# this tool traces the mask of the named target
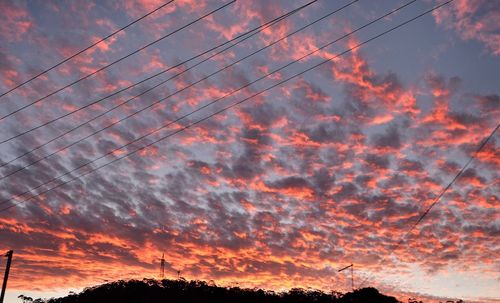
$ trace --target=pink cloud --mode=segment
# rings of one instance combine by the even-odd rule
[[[7,40],[12,42],[16,41],[20,41],[24,35],[28,32],[33,25],[33,21],[31,17],[27,8],[22,6],[21,3],[17,3],[8,1],[2,1],[0,4],[0,10],[4,19],[0,23],[0,36]]]
[[[458,0],[451,3],[450,8],[441,10],[436,10],[433,14],[437,24],[447,28],[452,29],[458,34],[461,39],[466,40],[476,40],[484,44],[489,51],[496,56],[500,55],[500,10],[494,1],[482,0],[474,1],[462,0]]]

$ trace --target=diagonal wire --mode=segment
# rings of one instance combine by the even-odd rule
[[[34,165],[52,156],[77,144],[122,122],[133,116],[134,116],[168,99],[169,98],[178,94],[229,68],[258,53],[263,51],[299,32],[312,25],[342,10],[355,3],[360,0],[355,0],[313,21],[269,44],[259,49],[208,75],[158,100],[143,108],[125,116],[104,127],[68,145],[42,157],[5,175],[0,178],[2,180],[16,173]],[[175,75],[165,81],[165,82],[177,76]],[[133,97],[125,102],[133,101]],[[410,4],[416,1],[418,0],[412,0]],[[264,76],[259,79],[266,78]]]
[[[155,44],[172,35],[193,24],[234,3],[237,0],[233,0],[202,16],[163,36],[153,41],[130,53],[94,71],[48,94],[9,113],[0,117],[0,121],[17,113],[27,108],[44,100],[49,97],[58,93],[73,85],[82,81],[114,65],[115,64],[120,62],[135,54],[140,52],[150,46]]]
[[[98,170],[122,159],[130,156],[153,145],[185,130],[201,123],[234,107],[239,105],[248,100],[254,97],[262,94],[318,67],[350,52],[370,42],[395,30],[413,21],[418,19],[427,14],[449,3],[454,0],[450,0],[432,8],[416,16],[366,40],[338,54],[324,60],[294,75],[272,85],[261,91],[239,101],[223,108],[201,119],[191,123],[177,130],[151,142],[139,148],[125,154],[80,175],[51,187],[35,195],[6,207],[0,210],[2,212],[7,210],[27,201],[31,200],[59,187],[81,178]],[[407,5],[405,5],[387,14],[393,13]],[[44,184],[44,185],[56,180],[54,179]],[[309,55],[306,55],[299,59],[301,60]],[[315,52],[320,50],[322,48],[318,48]],[[13,198],[6,201],[11,202]],[[71,171],[65,174],[68,175]]]
[[[419,218],[401,238],[396,245],[387,256],[382,259],[379,263],[383,263],[387,258],[389,256],[395,253],[395,252],[406,240],[406,239],[417,226],[418,224],[422,222],[427,215],[437,203],[439,203],[441,199],[444,195],[451,187],[460,177],[470,164],[477,156],[479,152],[483,149],[496,132],[500,126],[499,123],[486,138],[482,142],[464,165],[455,176],[433,201],[429,206],[419,217]],[[364,279],[360,285],[360,288],[368,280],[370,276],[369,276]]]
[[[431,205],[424,211],[416,222],[412,226],[403,237],[403,239],[407,238],[407,237],[417,226],[426,216],[431,210],[440,200],[458,178],[460,177],[480,151],[482,150],[487,143],[492,137],[498,129],[500,125],[499,123],[493,130],[489,135],[479,146],[463,167],[435,199]]]
[[[30,82],[34,80],[48,72],[54,69],[70,60],[83,53],[97,45],[124,30],[136,23],[147,17],[166,6],[175,0],[171,0],[166,2],[155,9],[151,11],[137,19],[118,29],[112,33],[81,50],[66,58],[56,64],[45,70],[35,75],[21,83],[18,84],[12,88],[0,94],[0,98],[8,94]]]

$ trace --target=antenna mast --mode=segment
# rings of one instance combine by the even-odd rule
[[[350,265],[343,268],[337,271],[340,272],[341,272],[345,270],[350,268],[351,270],[351,287],[353,292],[354,290],[354,285],[353,270],[354,266],[355,265],[351,264]]]

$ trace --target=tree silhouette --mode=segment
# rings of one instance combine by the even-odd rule
[[[294,288],[287,292],[278,293],[259,289],[248,289],[237,287],[221,287],[212,282],[210,284],[203,281],[167,280],[142,279],[144,280],[121,280],[87,288],[78,294],[72,293],[65,297],[46,299],[35,299],[23,295],[19,296],[23,303],[85,303],[118,302],[125,303],[132,302],[136,303],[163,302],[196,303],[200,302],[237,303],[343,303],[401,303],[393,297],[386,296],[380,293],[374,288],[363,288],[350,293],[344,294],[336,292],[327,293],[317,290]]]

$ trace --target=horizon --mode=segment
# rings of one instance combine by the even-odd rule
[[[17,294],[39,297],[62,295],[99,283],[127,278],[159,277],[163,253],[165,277],[190,279],[251,286],[269,290],[313,287],[327,292],[335,285],[341,293],[351,289],[351,268],[338,272],[352,263],[354,287],[373,287],[404,302],[411,296],[432,303],[449,298],[488,303],[500,303],[500,266],[498,237],[500,229],[498,126],[500,121],[500,6],[489,0],[284,1],[202,0],[47,1],[41,2],[6,0],[0,2],[0,165],[0,252],[15,250],[4,303],[18,303]],[[4,256],[0,260],[2,276],[6,265]]]
[[[177,301],[184,300],[191,302],[196,302],[203,298],[203,300],[230,302],[237,300],[242,300],[246,302],[254,302],[258,300],[262,302],[278,302],[275,300],[283,300],[287,302],[308,302],[312,300],[316,302],[336,302],[340,301],[353,302],[352,298],[357,302],[363,302],[370,299],[382,303],[399,303],[396,298],[384,295],[374,288],[366,288],[353,290],[347,293],[328,292],[312,289],[299,289],[295,288],[287,291],[278,292],[254,288],[241,288],[237,286],[229,287],[222,287],[211,282],[193,280],[189,281],[181,278],[175,280],[163,279],[164,280],[146,279],[140,280],[118,281],[87,288],[79,294],[71,293],[67,296],[62,298],[51,298],[49,302],[102,302],[107,302],[111,299],[129,302],[143,301],[143,296],[147,296],[148,300],[162,299],[166,296]],[[23,302],[33,302],[38,300],[31,297],[22,295]]]
[[[338,291],[335,287],[328,289],[310,288],[312,287],[272,288],[269,289],[252,286],[245,287],[243,282],[240,286],[240,282],[227,282],[224,284],[218,284],[212,280],[185,279],[184,277],[176,278],[153,278],[143,277],[145,278],[122,279],[114,281],[108,281],[86,286],[80,289],[65,289],[62,291],[56,291],[47,293],[43,292],[18,291],[7,296],[6,295],[6,300],[17,300],[19,295],[23,295],[37,299],[61,298],[73,294],[79,294],[87,289],[96,288],[109,284],[116,283],[122,281],[126,282],[133,281],[154,280],[160,282],[164,280],[168,281],[195,282],[201,282],[209,286],[221,287],[226,289],[237,288],[249,290],[258,290],[269,291],[279,293],[286,293],[296,289],[307,291],[319,291],[326,294],[331,293],[335,293],[344,295],[361,289],[357,288],[353,290],[348,289],[343,292]],[[425,294],[406,292],[408,293],[397,292],[395,296],[399,296],[399,300],[403,302],[407,301],[404,299],[424,300],[428,300],[429,296]],[[476,298],[476,300],[472,300],[469,298],[433,297],[432,299],[437,302],[440,302],[448,300],[461,300],[465,299],[466,302],[483,302],[485,299],[496,303],[498,300],[491,298]],[[392,296],[390,293],[380,292],[385,295]],[[368,285],[363,288],[368,288],[373,287]],[[37,293],[44,294],[38,297]],[[431,301],[423,301],[427,303]]]

